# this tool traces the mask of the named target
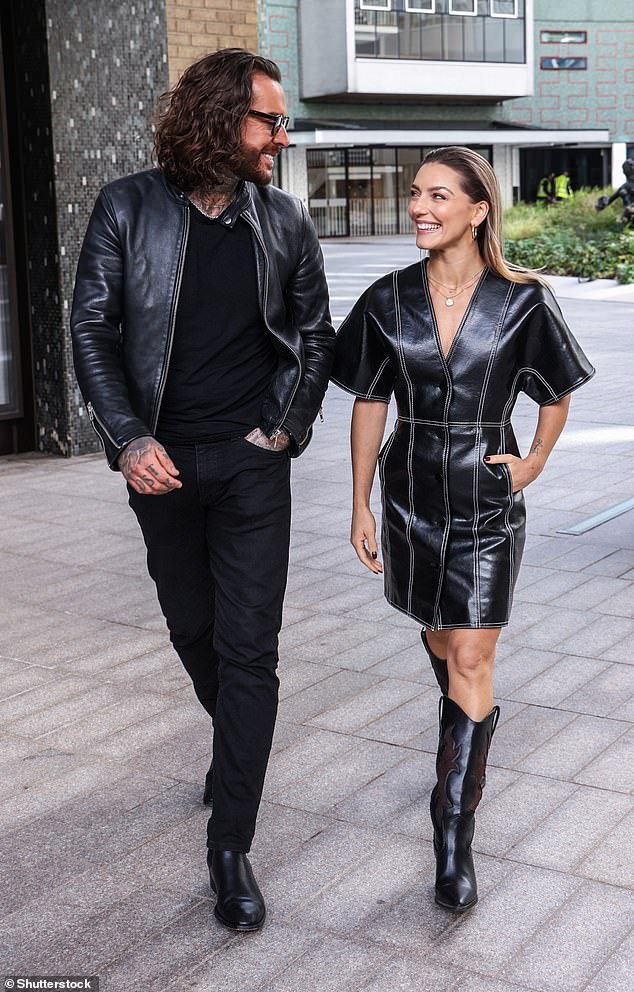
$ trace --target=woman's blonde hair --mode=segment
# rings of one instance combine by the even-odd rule
[[[486,202],[489,208],[487,216],[479,225],[477,236],[479,248],[484,261],[489,269],[498,275],[510,281],[524,284],[538,282],[547,285],[542,277],[535,271],[517,266],[505,259],[503,254],[502,209],[501,195],[498,180],[488,161],[475,151],[463,146],[446,146],[430,151],[423,160],[422,165],[433,163],[445,165],[459,174],[462,189],[472,202]]]

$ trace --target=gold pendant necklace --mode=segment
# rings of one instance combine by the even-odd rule
[[[485,266],[466,282],[462,287],[457,287],[455,291],[451,291],[450,287],[444,285],[432,278],[428,271],[427,273],[428,279],[432,284],[440,289],[450,289],[450,293],[448,296],[444,293],[441,294],[445,297],[445,304],[448,308],[455,306],[455,298],[467,289],[474,283],[484,270]]]

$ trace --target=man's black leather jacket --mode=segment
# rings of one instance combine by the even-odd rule
[[[71,321],[75,371],[92,422],[113,469],[124,446],[138,437],[155,433],[168,368],[189,227],[189,204],[186,195],[170,184],[157,168],[118,180],[102,188],[93,210],[79,258]],[[278,367],[262,406],[260,428],[271,437],[283,426],[291,438],[291,454],[300,454],[310,440],[312,424],[320,408],[330,372],[334,343],[321,250],[313,226],[302,201],[272,186],[260,187],[245,181],[222,221],[233,226],[240,215],[252,228],[263,319],[278,354]]]

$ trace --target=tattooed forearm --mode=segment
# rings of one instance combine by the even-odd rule
[[[543,443],[542,439],[538,437],[535,441],[531,449],[531,454],[539,455],[540,449],[543,448]]]

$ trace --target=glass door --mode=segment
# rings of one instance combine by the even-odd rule
[[[396,148],[373,148],[373,178],[372,182],[374,225],[373,234],[378,235],[389,235],[398,234],[398,200],[397,181]]]
[[[307,150],[309,210],[319,237],[329,237],[346,236],[348,232],[345,150],[317,150]]]
[[[373,234],[372,168],[371,148],[350,148],[348,152],[348,181],[349,233],[350,237],[368,236]]]

